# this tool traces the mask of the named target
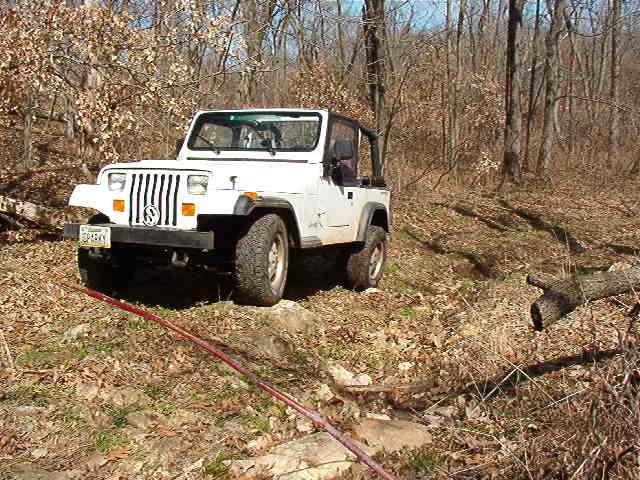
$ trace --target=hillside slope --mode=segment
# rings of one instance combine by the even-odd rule
[[[540,291],[524,284],[527,271],[557,275],[602,270],[619,261],[634,263],[640,222],[625,190],[601,192],[588,185],[569,184],[515,191],[495,197],[465,192],[436,193],[427,189],[396,195],[390,257],[379,291],[357,293],[344,289],[332,269],[322,258],[311,259],[314,275],[294,268],[285,297],[308,310],[311,322],[305,330],[290,334],[270,312],[232,304],[224,281],[203,273],[149,271],[137,276],[137,284],[120,292],[120,297],[173,322],[214,343],[276,385],[320,410],[328,419],[347,431],[366,414],[384,415],[428,425],[434,440],[423,448],[375,457],[400,478],[570,478],[587,478],[604,468],[611,478],[631,478],[637,465],[638,411],[637,402],[638,360],[625,311],[639,299],[632,294],[585,305],[546,332],[532,332],[527,310]],[[226,459],[247,457],[309,432],[292,412],[200,350],[158,326],[57,285],[57,279],[76,280],[74,243],[37,229],[5,226],[0,247],[0,479],[73,478],[99,479],[220,478],[227,476]],[[366,392],[334,385],[327,366],[337,364],[355,374],[368,374],[373,384]],[[343,478],[373,478],[369,472],[354,471]],[[1,184],[5,187],[18,175],[4,171]],[[30,192],[29,178],[18,178],[22,193]],[[322,400],[323,385],[334,393]]]

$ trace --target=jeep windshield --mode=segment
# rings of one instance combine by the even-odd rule
[[[317,145],[320,133],[321,119],[319,113],[307,112],[208,112],[200,115],[197,120],[188,142],[188,147],[192,150],[212,151],[219,153],[223,150],[246,151],[267,151],[273,154],[279,151],[286,151],[297,152],[314,150]]]

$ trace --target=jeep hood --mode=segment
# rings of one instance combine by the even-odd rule
[[[303,179],[308,177],[309,164],[305,162],[284,160],[242,159],[221,158],[220,160],[146,160],[137,162],[112,164],[104,167],[101,176],[106,172],[116,171],[168,171],[201,172],[211,174],[210,186],[216,190],[230,190],[281,193],[305,193],[305,183]]]

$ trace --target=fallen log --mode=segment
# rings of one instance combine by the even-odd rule
[[[73,216],[52,208],[46,207],[22,200],[14,199],[0,195],[0,212],[5,212],[28,220],[38,224],[59,229],[63,227],[64,223],[70,223],[82,221],[79,217]]]
[[[576,274],[566,279],[559,280],[532,274],[527,275],[527,283],[542,289],[544,293],[531,305],[531,317],[535,330],[540,331],[554,323],[580,305],[592,301],[624,293],[640,287],[640,264],[626,270],[620,271],[608,271],[585,275]]]

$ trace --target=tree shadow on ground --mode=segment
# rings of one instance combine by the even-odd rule
[[[441,239],[451,235],[462,234],[466,232],[459,232],[442,235],[433,240],[425,240],[421,238],[416,234],[405,228],[403,232],[418,243],[425,249],[431,252],[441,255],[446,255],[453,254],[458,255],[466,259],[474,267],[468,276],[479,276],[485,279],[493,279],[499,277],[500,274],[493,269],[497,262],[496,258],[488,255],[481,255],[466,251],[449,249],[444,248],[440,243]]]
[[[615,253],[623,255],[629,255],[638,256],[640,253],[640,248],[610,243],[607,243],[600,246],[606,248],[613,250]]]
[[[490,228],[504,233],[505,232],[509,231],[509,229],[495,221],[491,219],[478,214],[470,209],[459,205],[451,205],[444,203],[436,203],[435,205],[450,209],[464,216],[476,219],[478,220]]]
[[[521,385],[526,384],[536,378],[578,365],[591,365],[624,353],[621,349],[617,348],[602,351],[586,349],[580,354],[562,356],[553,359],[519,367],[511,368],[508,372],[482,380],[467,383],[458,388],[416,399],[413,395],[399,402],[395,402],[395,408],[406,410],[414,410],[419,411],[427,409],[435,404],[438,404],[446,398],[455,398],[461,395],[473,395],[483,402],[502,397],[514,397],[518,395],[517,388]],[[424,382],[428,389],[432,389],[435,382]],[[410,393],[414,394],[420,390],[412,390]]]
[[[547,222],[538,216],[519,208],[513,206],[505,200],[498,200],[498,203],[504,208],[516,215],[527,221],[534,229],[548,232],[554,235],[557,240],[564,244],[568,245],[570,252],[574,254],[578,254],[582,253],[586,250],[568,230],[563,227]]]
[[[512,396],[516,394],[515,389],[521,384],[529,382],[533,379],[577,365],[590,365],[614,357],[623,353],[621,349],[617,348],[601,351],[584,347],[582,354],[567,355],[517,368],[512,368],[509,372],[467,385],[460,390],[460,394],[473,394],[481,397],[483,401],[502,396]]]

